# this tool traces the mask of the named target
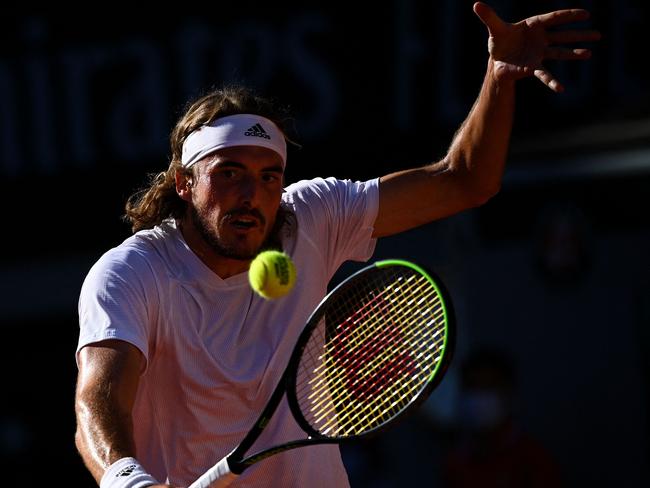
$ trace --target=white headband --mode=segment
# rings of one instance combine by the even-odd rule
[[[190,134],[184,141],[182,151],[182,166],[188,168],[201,159],[219,149],[236,146],[259,146],[268,148],[281,155],[283,168],[286,163],[286,142],[283,134],[277,126],[269,119],[254,114],[237,114],[218,118]]]

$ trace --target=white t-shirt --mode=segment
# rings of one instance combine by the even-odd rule
[[[79,303],[80,335],[77,352],[86,345],[108,339],[120,339],[137,346],[148,362],[140,380],[133,413],[137,459],[156,479],[180,486],[188,485],[241,441],[258,417],[279,380],[307,318],[326,293],[329,280],[345,260],[367,261],[374,251],[375,241],[371,236],[378,209],[378,179],[357,183],[330,178],[302,181],[288,187],[282,197],[285,206],[295,213],[298,228],[283,241],[284,250],[293,258],[297,269],[297,284],[289,295],[274,301],[266,301],[252,292],[245,272],[222,280],[190,250],[172,219],[150,230],[140,231],[103,255],[90,271],[82,287]],[[235,486],[266,486],[332,488],[349,485],[337,445],[320,445],[295,449],[271,457],[250,467],[238,479]],[[286,441],[305,438],[283,399],[271,422],[248,453]]]

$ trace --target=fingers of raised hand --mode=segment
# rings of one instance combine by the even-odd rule
[[[541,15],[534,18],[536,20],[527,19],[528,25],[532,27],[536,25],[538,29],[543,28],[545,31],[547,27],[588,19],[589,15],[588,11],[577,9],[572,10],[562,10]],[[596,30],[562,30],[558,31],[546,31],[546,46],[561,44],[587,42],[600,40],[601,36],[600,32]],[[584,60],[591,58],[591,50],[583,48],[547,47],[544,51],[544,58],[555,60]]]
[[[601,37],[600,31],[592,30],[567,30],[565,31],[560,31],[548,32],[547,35],[548,42],[552,44],[568,43],[598,41]]]
[[[536,69],[534,72],[535,77],[536,77],[552,90],[558,93],[564,91],[564,87],[545,69]]]
[[[533,26],[551,27],[573,22],[577,22],[587,20],[590,15],[588,11],[581,9],[566,9],[564,10],[559,10],[531,17],[525,21],[528,25]]]
[[[574,43],[596,41],[601,38],[600,32],[593,30],[566,30],[564,31],[555,31],[546,33],[547,45]],[[544,58],[558,60],[582,60],[591,58],[591,53],[590,49],[580,48],[546,47],[544,54]]]
[[[563,48],[554,47],[550,48],[546,48],[544,52],[544,59],[563,60],[580,60],[589,59],[591,56],[591,51],[588,49],[577,49]]]
[[[488,29],[490,35],[493,35],[499,31],[503,27],[504,23],[492,8],[486,4],[481,2],[476,2],[473,7],[474,12]]]

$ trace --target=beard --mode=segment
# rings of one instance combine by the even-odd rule
[[[193,224],[206,243],[211,247],[214,252],[223,257],[231,259],[246,261],[252,260],[259,252],[263,246],[253,249],[248,249],[235,243],[229,243],[219,236],[216,230],[211,227],[207,218],[199,213],[195,207],[191,207],[191,217]],[[228,213],[224,218],[229,218]]]

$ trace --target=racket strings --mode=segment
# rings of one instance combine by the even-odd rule
[[[357,400],[368,400],[368,398],[363,398],[363,394],[368,393],[368,386],[375,397],[376,396],[379,388],[386,388],[388,382],[382,381],[377,382],[377,378],[382,378],[384,373],[392,373],[394,381],[392,385],[392,397],[401,398],[403,399],[406,395],[398,396],[400,391],[409,385],[404,385],[404,381],[399,381],[399,376],[395,375],[395,371],[403,370],[406,362],[410,363],[413,360],[407,356],[403,356],[397,362],[394,357],[391,362],[387,362],[391,369],[384,368],[386,371],[379,371],[365,368],[366,371],[370,371],[370,374],[375,376],[374,380],[368,381],[367,375],[358,374],[352,382],[349,377],[346,384],[348,390],[357,394],[352,396]],[[378,422],[383,422],[387,411],[390,412],[390,409],[386,410],[386,401],[382,402],[375,402],[374,408],[370,410],[367,409],[359,418],[369,419],[374,416]],[[384,348],[385,352],[390,353],[391,346],[395,346],[397,343],[394,338],[390,336],[384,338],[383,344],[380,345]],[[407,368],[402,372],[407,373],[414,368],[412,364],[406,364]],[[350,366],[350,368],[357,368],[361,365],[355,364]],[[332,419],[326,425],[328,431],[329,430]],[[359,362],[363,362],[367,358],[361,357]],[[370,407],[373,405],[367,404],[360,407]],[[397,406],[394,401],[392,405],[388,405],[392,407]],[[352,427],[359,427],[356,423]],[[393,308],[393,310],[401,310],[398,308]],[[373,424],[369,424],[368,427],[372,427]],[[342,429],[345,425],[341,424]],[[400,288],[396,287],[394,288],[397,290]],[[341,417],[340,411],[338,417]],[[385,348],[387,344],[389,348]],[[360,386],[356,384],[360,382]],[[337,392],[333,392],[334,396]],[[362,399],[358,397],[362,395]],[[349,341],[354,343],[354,340]],[[387,396],[385,400],[389,399]],[[375,325],[373,322],[371,325]],[[344,433],[348,433],[346,430]],[[383,355],[385,358],[386,354]]]
[[[341,401],[337,403],[328,411],[323,412],[320,416],[316,417],[315,421],[320,424],[321,433],[328,435],[334,433],[338,436],[345,436],[358,434],[364,432],[384,423],[394,417],[413,396],[419,389],[419,383],[415,384],[410,384],[406,383],[402,380],[398,380],[390,386],[394,391],[390,398],[386,398],[381,402],[376,402],[368,406],[365,411],[359,412],[355,412],[355,415],[341,416],[343,415],[333,416],[329,414],[336,412],[337,408],[341,405]]]
[[[387,403],[388,398],[381,402],[375,402],[371,409],[364,412],[364,416],[356,415],[360,419],[375,419],[374,423],[370,422],[366,425],[361,425],[357,423],[352,424],[352,429],[345,430],[344,434],[354,434],[359,428],[366,430],[382,423],[393,417],[409,399],[421,389],[421,377],[401,375],[390,386],[392,390],[392,402]],[[332,404],[328,410],[322,410],[315,420],[322,423],[322,429],[326,435],[335,422],[342,428],[346,428],[337,417],[330,416],[328,421],[322,419],[337,411],[346,398],[340,395],[341,400]],[[390,364],[395,370],[413,370],[413,359],[407,355],[402,355],[400,359]],[[426,354],[421,351],[415,359],[420,362],[436,362],[441,354],[432,353]],[[321,390],[319,400],[313,407],[318,408],[329,400],[325,394],[330,393],[334,396],[341,391],[325,392]],[[360,374],[354,382],[361,382],[364,378]],[[347,388],[355,388],[354,384],[348,383]],[[373,374],[380,374],[383,372],[375,370]],[[365,370],[373,370],[372,365]],[[377,394],[375,386],[373,393]],[[390,385],[381,384],[385,387]],[[353,365],[359,368],[360,365]],[[339,388],[343,387],[339,383]]]
[[[399,315],[395,317],[395,311],[400,312],[403,305],[401,302],[396,302],[389,297],[386,302],[379,302],[376,296],[372,302],[372,308],[365,315],[370,317],[361,317],[367,320],[364,327],[358,327],[358,319],[352,320],[351,316],[344,320],[343,325],[340,330],[343,331],[342,338],[337,336],[332,340],[325,352],[331,354],[338,349],[341,349],[343,342],[347,342],[346,347],[349,349],[348,354],[342,356],[339,360],[339,364],[346,365],[345,363],[351,360],[354,361],[361,359],[365,360],[369,348],[366,341],[371,338],[371,334],[373,330],[378,328],[381,320],[383,326],[389,323],[390,319],[400,319]],[[385,311],[387,307],[388,299],[392,301],[391,305],[393,312],[393,317],[386,317]],[[383,337],[385,343],[396,345],[396,341],[392,340],[391,334]],[[353,354],[358,347],[365,347],[362,353]],[[410,330],[403,328],[401,332],[407,332]],[[372,344],[377,346],[377,340]],[[377,357],[374,353],[371,357]],[[389,331],[395,332],[394,328]],[[351,334],[349,329],[352,329]],[[371,352],[376,352],[371,349]]]
[[[384,350],[384,354],[372,354],[367,350],[362,353],[339,362],[339,366],[347,368],[354,367],[360,367],[364,365],[367,369],[374,370],[376,365],[386,361],[386,356],[399,354],[398,345],[395,341],[384,341],[382,344],[375,340],[374,344],[380,344],[393,349]],[[314,370],[315,376],[309,380],[312,392],[310,398],[317,395],[322,392],[322,389],[328,386],[326,381],[327,377],[323,374],[318,374],[330,363],[324,362]],[[412,351],[417,350],[417,347],[423,338],[424,329],[407,328],[403,340],[407,342],[407,346],[411,346]],[[442,308],[439,304],[437,313],[426,325],[433,325],[440,320],[443,312]],[[436,345],[439,346],[439,342],[444,341],[443,329],[438,329],[431,337],[438,337]],[[401,312],[396,318],[403,321],[408,319],[407,315]],[[421,358],[421,355],[425,353],[421,350],[416,357],[417,360],[429,359],[429,357]],[[350,341],[353,343],[359,341],[360,337],[352,337]],[[442,351],[439,347],[435,350],[440,354]],[[326,352],[332,352],[331,345]],[[318,359],[323,359],[323,354]],[[366,336],[361,339],[367,339]]]
[[[345,340],[349,341],[348,347],[352,350],[360,344],[364,344],[364,340],[371,334],[381,319],[380,314],[374,314],[374,319],[370,317],[370,321],[366,327],[355,327],[351,335],[346,334]],[[412,301],[404,297],[398,297],[399,301],[391,301],[390,306],[398,314],[393,313],[391,318],[396,319],[401,322],[410,319],[409,314],[410,310],[406,308],[412,306]],[[429,298],[433,297],[438,300],[437,311],[443,312],[442,306],[438,296],[433,289],[429,289],[427,294],[420,298],[419,303]],[[341,340],[331,342],[325,352],[330,354],[334,350],[341,347]],[[374,306],[368,312],[378,312],[379,302],[374,301]],[[402,331],[408,333],[412,330],[420,331],[421,329],[406,328]],[[349,324],[351,320],[347,318],[344,323]],[[386,303],[381,303],[382,307],[386,307]],[[356,326],[357,319],[354,323]]]
[[[346,333],[345,341],[347,341],[351,350],[358,343],[366,339],[368,328],[356,327],[351,334]],[[328,354],[333,354],[334,351],[341,348],[342,341],[337,337],[329,343],[324,350],[318,349],[319,354],[318,361],[322,360]],[[323,362],[314,369],[314,373],[318,373],[330,364]],[[339,365],[344,366],[351,366],[347,364],[352,356],[339,361]],[[322,380],[324,376],[319,374],[309,381],[312,382],[316,379]],[[344,324],[348,324],[352,320],[352,316],[344,319]],[[359,312],[368,306],[367,304],[354,314],[353,316],[359,315]],[[377,302],[373,300],[374,309],[377,309]],[[358,360],[360,355],[355,356],[357,357],[352,358],[355,362]],[[312,362],[315,362],[312,354],[310,358]],[[314,348],[311,348],[309,352],[311,355]],[[369,312],[372,312],[376,310],[370,309]],[[377,355],[373,355],[372,357],[377,357]],[[322,333],[320,337],[324,337]],[[356,324],[356,319],[354,321]]]
[[[359,363],[364,363],[370,361],[369,365],[372,369],[373,362],[380,362],[385,359],[378,352],[379,347],[395,345],[396,341],[396,336],[401,332],[391,327],[384,335],[382,342],[373,339],[370,333],[371,327],[379,327],[378,323],[370,323],[368,327],[354,327],[352,332],[345,331],[344,337],[331,341],[327,348],[319,359],[328,354],[336,357],[337,353],[341,348],[346,347],[350,349],[349,353],[344,355],[340,355],[339,361],[339,365],[345,367],[355,367]],[[410,329],[406,329],[403,340],[408,340],[413,333]],[[322,364],[313,372],[317,373],[326,366]],[[404,320],[406,318],[398,316],[394,319]],[[347,341],[347,345],[343,345],[343,341]],[[349,323],[350,322],[346,322],[346,327]]]
[[[400,267],[399,272],[389,269],[376,273],[376,279],[364,286],[352,287],[325,310],[303,352],[297,379],[297,396],[300,407],[307,421],[320,433],[333,437],[356,435],[372,429],[388,421],[403,409],[423,388],[432,377],[444,350],[445,334],[445,312],[438,292],[427,278],[410,269],[407,275]]]
[[[364,362],[367,360],[378,362],[382,361],[382,357],[375,354],[371,355],[364,351],[364,353],[354,356],[350,355],[338,363],[343,366],[351,366],[358,362]],[[346,337],[346,340],[351,344],[350,348],[353,349],[357,343],[363,344],[364,340],[368,339],[368,327],[364,328],[357,328],[353,334]],[[404,340],[412,339],[409,344],[415,346],[418,342],[418,334],[422,334],[424,329],[407,328],[402,331],[406,333]],[[397,302],[392,304],[399,313],[392,318],[404,322],[408,319],[407,313],[403,312],[404,302]],[[434,299],[438,300],[438,304],[435,308],[433,318],[425,325],[432,325],[440,320],[443,310],[437,295]],[[329,353],[331,354],[334,349],[341,347],[341,340],[337,341],[330,341],[330,345],[318,359],[322,359],[323,355]],[[327,365],[326,363],[317,367],[313,372],[317,373]],[[434,336],[441,334],[444,329],[440,329],[434,332]],[[397,342],[393,341],[387,343],[396,346]],[[379,327],[376,323],[369,324],[374,327]],[[317,378],[323,378],[320,374]],[[429,296],[434,294],[430,291]],[[352,362],[351,365],[346,363]]]

